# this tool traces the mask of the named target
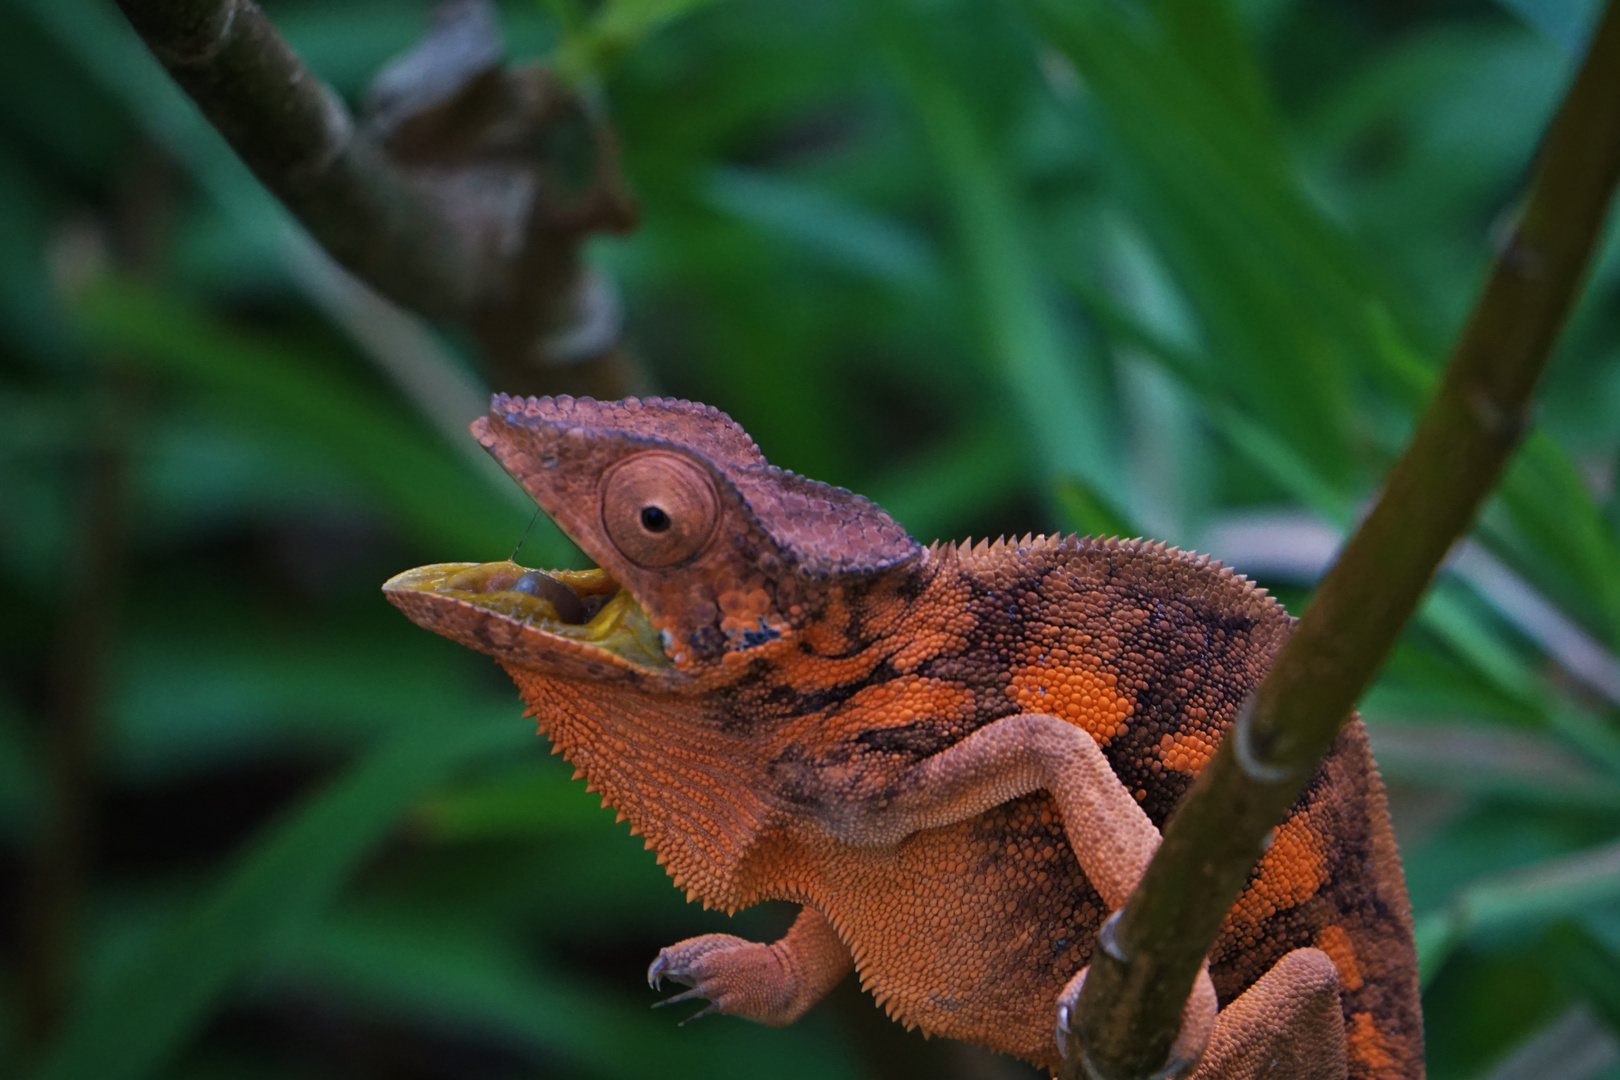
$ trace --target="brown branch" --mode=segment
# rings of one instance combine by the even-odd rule
[[[1116,950],[1097,949],[1081,995],[1065,1078],[1146,1077],[1164,1068],[1193,979],[1275,825],[1282,820],[1385,657],[1453,542],[1464,533],[1528,424],[1530,396],[1578,290],[1620,172],[1620,0],[1607,7],[1579,72],[1546,134],[1521,220],[1501,252],[1438,390],[1374,509],[1352,537],[1233,731],[1166,826],[1163,843],[1113,928]]]
[[[348,112],[332,92],[310,72],[255,4],[241,0],[121,0],[120,7],[157,57],[255,174],[306,226],[342,265],[403,305],[433,316],[452,316],[471,306],[479,286],[476,259],[450,226],[371,140],[357,133]]]
[[[634,223],[634,207],[620,180],[613,134],[578,97],[537,68],[504,68],[492,9],[482,0],[458,0],[440,5],[433,28],[420,44],[388,67],[373,86],[368,114],[358,125],[334,93],[311,72],[252,0],[118,0],[121,8],[152,51],[249,167],[339,263],[394,302],[427,316],[461,322],[482,344],[495,381],[511,391],[568,389],[619,397],[630,381],[611,308],[603,309],[602,286],[582,265],[580,245],[594,231],[623,231]]]

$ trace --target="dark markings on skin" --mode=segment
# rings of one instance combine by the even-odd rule
[[[956,741],[950,732],[943,730],[938,720],[924,720],[897,727],[873,729],[859,734],[854,741],[860,745],[881,753],[901,755],[915,762],[936,754]]]
[[[1204,604],[1181,598],[1166,599],[1155,593],[1132,586],[1130,597],[1121,597],[1119,608],[1148,612],[1148,617],[1120,634],[1120,651],[1151,657],[1153,662],[1134,672],[1136,683],[1130,688],[1136,704],[1135,716],[1124,735],[1104,749],[1114,769],[1128,788],[1147,792],[1141,804],[1157,826],[1162,826],[1191,783],[1192,776],[1167,769],[1154,773],[1148,766],[1159,758],[1157,743],[1164,733],[1191,730],[1225,733],[1251,686],[1232,687],[1219,680],[1204,678],[1193,686],[1177,681],[1189,667],[1207,672],[1211,662],[1219,663],[1233,673],[1242,668],[1249,651],[1248,636],[1256,620],[1221,614]],[[1193,721],[1187,712],[1196,700],[1204,703],[1208,714],[1203,721]]]
[[[725,649],[725,638],[718,624],[697,627],[688,637],[689,646],[694,653],[703,657],[711,657],[721,654]]]
[[[900,576],[897,584],[896,591],[900,599],[909,602],[915,601],[921,596],[935,576],[935,571],[930,570],[926,572],[907,573]]]
[[[757,681],[741,683],[715,695],[725,703],[720,715],[739,717],[736,721],[728,721],[727,731],[746,729],[762,717],[783,718],[832,712],[862,690],[894,678],[897,673],[888,659],[875,662],[874,668],[859,678],[816,691],[799,691],[789,684],[776,681],[771,672],[762,670],[762,677]],[[752,721],[739,718],[744,711],[756,718]]]
[[[850,641],[848,647],[840,651],[832,652],[818,652],[809,642],[801,641],[798,647],[803,654],[820,659],[832,660],[849,659],[856,657],[870,648],[871,642],[863,638]]]
[[[812,817],[841,819],[858,816],[869,811],[872,798],[859,790],[872,779],[850,765],[857,754],[849,744],[840,744],[821,754],[813,754],[797,743],[788,746],[773,758],[766,768],[766,779],[780,798],[789,803],[810,811]]]
[[[776,792],[784,801],[797,806],[813,808],[822,806],[824,799],[818,775],[818,762],[812,759],[800,744],[791,744],[775,756],[766,768],[766,777]]]
[[[757,630],[748,630],[743,633],[744,647],[754,647],[765,644],[778,639],[781,635],[773,628],[763,625]]]
[[[1377,891],[1374,842],[1369,818],[1359,798],[1343,802],[1347,792],[1328,786],[1336,774],[1352,792],[1366,792],[1372,781],[1362,733],[1347,729],[1294,808],[1295,815],[1308,806],[1320,838],[1325,842],[1324,856],[1330,878],[1313,894],[1298,905],[1275,913],[1254,928],[1254,940],[1241,941],[1225,934],[1211,953],[1211,973],[1223,1005],[1242,992],[1291,949],[1317,944],[1322,927],[1338,924],[1359,947],[1355,960],[1363,979],[1359,987],[1341,987],[1342,1009],[1347,1025],[1355,1013],[1371,1012],[1394,1046],[1417,1044],[1422,1033],[1408,1030],[1403,1019],[1410,1014],[1398,979],[1411,957],[1399,914],[1389,908]],[[1352,1060],[1351,1077],[1363,1075]]]
[[[968,876],[993,884],[996,896],[1012,904],[1004,932],[998,932],[1005,944],[1023,943],[1019,952],[996,951],[996,961],[1009,968],[1047,968],[1054,983],[1060,985],[1089,962],[1106,908],[1079,868],[1052,799],[1044,793],[1033,793],[1000,805],[975,819]]]

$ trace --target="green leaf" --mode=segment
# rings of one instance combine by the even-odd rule
[[[542,837],[581,833],[601,838],[606,842],[629,842],[625,837],[611,837],[612,816],[583,795],[582,782],[571,780],[569,771],[558,761],[524,762],[443,793],[422,805],[416,818],[429,837],[459,841]]]
[[[1516,547],[1525,553],[1520,558],[1535,567],[1539,579],[1556,583],[1556,597],[1566,609],[1584,612],[1612,648],[1620,644],[1620,542],[1576,466],[1544,430],[1532,431],[1508,465],[1497,494],[1523,539]]]
[[[538,960],[522,958],[505,939],[432,910],[352,913],[324,922],[290,940],[271,970],[278,978],[312,982],[333,993],[391,1012],[486,1034],[531,1051],[541,1062],[561,1058],[598,1076],[644,1077],[651,1061],[668,1075],[742,1078],[765,1075],[797,1078],[855,1076],[859,1069],[813,1015],[792,1028],[773,1030],[732,1022],[713,1025],[710,1030],[677,1027],[678,1014],[647,1012],[651,992],[639,1003],[629,993],[609,994],[576,978],[565,978]]]
[[[107,771],[122,781],[148,785],[267,757],[343,754],[405,726],[449,716],[484,718],[511,714],[511,698],[485,682],[489,660],[412,626],[376,598],[376,619],[275,631],[257,625],[237,625],[237,614],[249,601],[219,597],[214,604],[180,607],[170,600],[162,622],[141,611],[131,617],[131,636],[116,653],[109,688],[109,724],[103,752]]]
[[[1270,132],[1237,102],[1245,94],[1207,82],[1176,45],[1179,40],[1154,20],[1129,20],[1111,5],[1032,2],[1028,5],[1048,40],[1073,64],[1089,93],[1074,97],[1069,106],[1077,129],[1096,112],[1110,138],[1113,185],[1182,288],[1222,378],[1230,380],[1241,401],[1324,473],[1337,481],[1348,475],[1353,363],[1368,335],[1365,313],[1377,297],[1353,248],[1305,201]]]
[[[1472,936],[1516,932],[1620,901],[1620,843],[1613,843],[1523,868],[1475,883],[1462,890],[1444,910],[1427,912],[1417,919],[1420,963],[1425,979],[1432,976],[1459,945]]]
[[[131,1080],[152,1075],[176,1054],[239,979],[332,900],[357,865],[385,836],[409,806],[473,762],[496,754],[518,752],[532,736],[523,723],[507,722],[415,726],[384,742],[333,784],[309,799],[250,848],[235,868],[195,907],[150,940],[69,1018],[31,1080]]]
[[[1011,182],[997,164],[999,158],[945,74],[922,46],[890,19],[884,21],[886,44],[922,122],[939,166],[966,265],[969,286],[995,370],[1025,428],[1044,472],[1053,480],[1068,476],[1084,484],[1096,497],[1119,509],[1131,505],[1118,459],[1112,396],[1099,358],[1091,355],[1067,332],[1053,309],[1051,289],[1027,237]]]
[[[920,540],[951,539],[950,529],[957,522],[982,520],[985,509],[996,507],[1010,491],[1018,491],[1028,464],[1014,441],[995,423],[977,423],[942,447],[884,473],[867,489],[870,496]]]
[[[217,324],[174,296],[107,282],[80,296],[75,310],[85,334],[99,346],[120,349],[157,370],[224,396],[235,419],[250,419],[323,452],[351,472],[424,544],[443,549],[445,560],[504,558],[526,521],[512,505],[446,451],[432,436],[376,396],[339,375],[335,364],[312,362],[306,353]],[[555,530],[531,542],[556,565],[570,556]]]
[[[1165,32],[1165,41],[1203,82],[1217,91],[1228,108],[1243,119],[1244,127],[1281,162],[1285,152],[1284,135],[1249,33],[1236,16],[1232,0],[1154,0],[1152,7]]]
[[[0,833],[17,842],[31,841],[39,824],[43,802],[42,779],[44,768],[25,724],[24,715],[8,692],[0,688]]]
[[[923,293],[936,293],[943,288],[943,272],[934,254],[921,238],[881,217],[845,203],[816,188],[759,172],[736,169],[719,169],[711,173],[702,187],[702,197],[717,209],[747,221],[861,273],[906,289]]]
[[[1098,537],[1128,537],[1139,535],[1130,522],[1121,516],[1099,495],[1084,484],[1069,479],[1059,479],[1055,486],[1055,496],[1061,513],[1070,527],[1083,534]]]
[[[1368,727],[1381,775],[1390,783],[1477,795],[1535,807],[1573,807],[1611,813],[1620,809],[1620,781],[1600,773],[1553,739],[1530,732],[1497,730],[1478,723],[1377,723],[1369,716]]]
[[[565,24],[565,38],[550,63],[558,77],[567,82],[576,83],[590,76],[604,74],[644,39],[663,26],[711,4],[715,0],[607,0],[599,6],[585,25],[571,33],[566,32],[573,28]]]
[[[1603,938],[1576,920],[1567,920],[1556,925],[1547,935],[1546,944],[1552,966],[1573,996],[1583,997],[1612,1030],[1620,1033],[1620,954]]]
[[[1497,0],[1500,5],[1521,18],[1528,24],[1556,42],[1572,55],[1579,55],[1602,7],[1598,0]]]

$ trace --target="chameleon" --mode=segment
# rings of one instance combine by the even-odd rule
[[[675,981],[701,1009],[781,1026],[797,1019],[852,970],[890,1016],[929,1035],[970,1041],[1056,1071],[1069,1015],[1106,918],[1122,906],[1158,843],[1160,828],[1238,715],[1294,624],[1275,598],[1220,563],[1155,541],[1051,536],[923,545],[869,499],[771,466],[745,430],[717,409],[684,400],[496,397],[470,431],[598,567],[544,572],[510,562],[437,564],[406,571],[384,584],[385,596],[415,623],[497,659],[545,735],[692,899],[731,912],[772,898],[802,905],[786,936],[769,944],[709,933],[664,948],[650,966],[649,982]],[[1188,1002],[1169,1068],[1201,1080],[1242,1080],[1258,1076],[1403,1080],[1422,1076],[1422,1032],[1410,910],[1382,787],[1360,719],[1351,720],[1308,783],[1231,909]]]

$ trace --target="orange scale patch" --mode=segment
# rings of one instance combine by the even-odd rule
[[[757,629],[763,620],[773,624],[779,621],[775,616],[770,595],[763,587],[735,588],[723,591],[717,598],[721,614],[721,630],[726,633]]]
[[[941,623],[933,623],[919,628],[904,639],[902,645],[890,658],[890,662],[897,671],[910,672],[932,658],[960,653],[967,637],[976,623],[975,617],[964,608],[960,613]]]
[[[784,652],[779,659],[779,672],[774,678],[794,691],[801,693],[829,689],[860,680],[871,674],[881,658],[881,651],[876,648],[869,648],[848,656],[823,657],[807,654],[795,648]]]
[[[1276,830],[1272,844],[1259,864],[1259,873],[1240,897],[1227,917],[1228,929],[1242,936],[1252,935],[1261,923],[1280,912],[1296,906],[1313,896],[1327,882],[1329,870],[1321,839],[1310,820],[1310,815],[1307,811],[1295,815]]]
[[[1119,690],[1117,677],[1113,673],[1095,670],[1101,665],[1092,657],[1077,653],[1072,660],[1061,649],[1046,653],[1046,658],[1012,669],[1008,692],[1024,711],[1055,716],[1086,730],[1100,746],[1107,746],[1112,739],[1124,734],[1134,703]]]
[[[1335,924],[1324,927],[1317,935],[1315,945],[1329,956],[1338,970],[1341,986],[1344,990],[1353,991],[1360,989],[1363,984],[1363,977],[1357,960],[1353,943],[1348,933],[1342,926]]]
[[[1351,1060],[1364,1066],[1363,1072],[1368,1075],[1383,1076],[1395,1076],[1399,1062],[1391,1048],[1389,1038],[1378,1026],[1371,1012],[1357,1012],[1352,1015],[1347,1030],[1347,1052]]]
[[[954,683],[916,676],[901,676],[865,688],[853,695],[837,712],[835,722],[839,727],[857,731],[903,726],[923,720],[953,721],[965,719],[974,709],[974,695],[971,689]]]
[[[842,654],[847,651],[851,618],[849,609],[840,590],[835,589],[829,593],[823,609],[801,629],[802,639],[808,648],[814,652],[826,655]]]
[[[1164,767],[1184,774],[1197,775],[1215,754],[1220,736],[1194,729],[1186,729],[1164,734],[1159,743],[1159,758]]]

